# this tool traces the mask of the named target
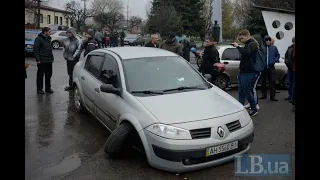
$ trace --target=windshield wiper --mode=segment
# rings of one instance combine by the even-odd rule
[[[188,86],[190,87],[186,86],[181,86],[181,87],[170,89],[163,90],[163,92],[176,91],[177,90],[181,91],[187,89],[196,89],[203,90],[207,88],[204,88],[196,86]]]
[[[137,93],[150,94],[157,94],[161,95],[165,94],[161,91],[157,91],[146,90],[142,91],[131,91],[131,93]]]

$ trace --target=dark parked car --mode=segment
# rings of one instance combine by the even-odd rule
[[[124,45],[136,46],[139,45],[144,46],[145,42],[145,40],[141,35],[135,34],[128,34],[124,39]]]

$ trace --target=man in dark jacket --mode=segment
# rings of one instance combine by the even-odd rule
[[[122,30],[120,34],[120,44],[122,48],[124,45],[125,32]]]
[[[111,46],[109,47],[118,47],[118,33],[116,31],[112,31],[111,34],[110,38],[110,42]]]
[[[81,39],[76,36],[76,32],[74,28],[70,28],[67,30],[67,34],[68,38],[64,41],[64,47],[63,56],[67,62],[67,70],[69,77],[69,86],[66,87],[65,90],[72,90],[73,88],[73,71],[74,67],[79,60],[80,56],[81,44]]]
[[[295,36],[292,40],[292,45],[289,46],[285,54],[285,63],[288,69],[287,74],[288,81],[289,85],[288,90],[288,94],[289,96],[284,99],[287,100],[292,100],[293,84],[293,57],[292,59],[293,55],[293,49],[295,42]]]
[[[48,93],[53,93],[51,86],[52,68],[52,64],[54,60],[54,58],[52,50],[51,39],[50,35],[51,31],[49,27],[45,27],[35,40],[34,45],[34,56],[36,60],[38,69],[37,74],[37,93],[40,94],[44,94],[43,87],[43,78],[45,75],[45,91]]]
[[[165,41],[160,44],[159,48],[167,50],[177,54],[181,56],[183,55],[182,49],[181,45],[177,42],[177,40],[175,36],[175,34],[171,33],[170,33],[166,39]]]
[[[213,64],[221,62],[220,61],[219,53],[218,51],[214,44],[214,39],[211,37],[210,37],[206,40],[205,45],[205,49],[202,57],[203,61],[200,67],[199,68],[199,73],[200,71],[203,75],[208,74],[212,75],[211,80],[213,82],[214,82],[217,74],[213,74]]]
[[[149,40],[149,42],[145,44],[145,47],[151,47],[158,48],[159,46],[157,43],[158,39],[158,35],[156,34],[154,34],[150,37],[152,38],[150,42]]]
[[[261,95],[260,99],[266,99],[267,97],[266,81],[268,78],[270,90],[270,100],[274,101],[278,101],[275,97],[275,63],[278,62],[279,62],[280,55],[276,46],[272,45],[271,41],[272,41],[271,37],[267,35],[264,38],[265,47],[264,47],[263,51],[266,56],[266,66],[261,76],[262,82],[262,97]]]
[[[190,50],[191,48],[190,43],[186,36],[187,35],[183,35],[181,39],[181,42],[183,54],[183,58],[187,60],[189,63],[190,61]]]
[[[88,29],[86,33],[86,37],[87,39],[83,42],[81,46],[80,53],[84,50],[84,57],[90,52],[98,48],[98,43],[93,37],[94,35],[94,31],[92,29]]]
[[[239,98],[239,102],[244,105],[246,99],[249,101],[251,109],[250,113],[250,116],[255,116],[259,113],[258,112],[255,99],[254,98],[253,92],[253,88],[252,84],[254,80],[255,71],[254,70],[254,63],[256,59],[256,54],[258,50],[258,44],[251,38],[250,33],[247,29],[240,31],[238,35],[238,39],[243,43],[246,45],[243,47],[240,47],[236,42],[232,44],[237,48],[241,55],[239,71],[238,76],[238,84]]]

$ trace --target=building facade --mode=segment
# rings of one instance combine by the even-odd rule
[[[69,13],[68,12],[64,10],[59,9],[44,5],[40,5],[40,28],[47,27],[51,25],[59,25],[70,26],[71,24],[70,20],[67,18],[65,18],[65,14]],[[36,29],[37,25],[37,6],[36,4],[32,4],[25,7],[25,28],[28,29]]]

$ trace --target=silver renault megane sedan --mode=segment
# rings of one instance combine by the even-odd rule
[[[144,47],[115,47],[95,50],[91,52],[82,60],[77,63],[73,72],[75,92],[75,106],[79,112],[88,111],[106,127],[111,133],[105,145],[104,150],[111,158],[116,158],[129,151],[134,147],[143,151],[149,163],[153,167],[167,171],[178,173],[206,168],[233,160],[236,156],[246,152],[250,149],[254,134],[254,126],[252,120],[244,106],[224,91],[208,82],[194,67],[180,56],[166,50]]]

